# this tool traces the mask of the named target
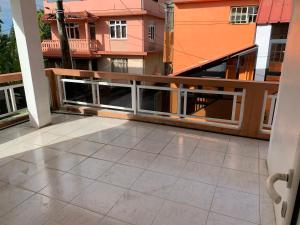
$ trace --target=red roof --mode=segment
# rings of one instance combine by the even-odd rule
[[[292,0],[261,0],[258,13],[257,24],[279,23],[290,22],[291,18],[292,10]]]

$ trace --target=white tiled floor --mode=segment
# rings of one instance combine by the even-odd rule
[[[53,125],[37,130],[32,128],[26,123],[0,131],[0,225],[167,225],[275,225],[273,207],[264,187],[264,181],[267,175],[266,161],[268,142],[167,126],[114,119],[57,114],[53,114]]]

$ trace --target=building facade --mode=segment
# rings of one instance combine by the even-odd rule
[[[257,11],[258,13],[259,0],[216,0],[212,1],[202,0],[174,0],[174,38],[173,61],[173,72],[177,74],[191,67],[208,62],[214,59],[218,59],[231,53],[254,45],[255,41],[256,23]],[[249,66],[253,69],[255,62],[255,54],[239,62],[236,59],[233,64],[241,63]],[[227,69],[226,64],[222,69],[225,75]],[[253,79],[254,73],[252,73],[249,79]],[[251,60],[250,64],[247,60]],[[220,70],[220,66],[216,69]],[[232,64],[229,68],[232,69]]]
[[[284,58],[289,26],[290,21],[292,12],[292,0],[262,0],[260,3],[257,22],[256,41],[255,41],[258,46],[258,54],[256,66],[256,71],[255,80],[263,81],[264,80],[279,80],[281,73],[282,65]]]
[[[156,0],[128,0],[124,1],[116,0],[105,1],[91,0],[65,1],[64,4],[67,32],[71,53],[74,68],[83,69],[89,69],[113,72],[126,72],[140,74],[163,74],[163,64],[162,59],[163,55],[164,23],[164,15],[163,6]],[[42,44],[43,56],[47,59],[48,65],[53,66],[60,62],[60,58],[61,54],[55,12],[56,5],[54,0],[44,0],[45,14],[44,20],[51,24],[51,40],[44,40]]]

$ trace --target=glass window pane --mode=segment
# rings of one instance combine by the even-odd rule
[[[8,113],[8,108],[7,110],[5,95],[3,90],[1,90],[0,93],[0,115]]]
[[[100,100],[100,104],[108,105],[113,106],[123,107],[130,108],[132,107],[131,89],[130,87],[125,87],[109,86],[99,85]]]
[[[113,26],[110,27],[111,38],[115,38],[116,37],[115,34],[115,27]]]
[[[66,96],[66,100],[83,102],[88,103],[93,103],[92,92],[92,85],[88,84],[74,83],[66,82],[65,84]]]
[[[116,25],[116,38],[121,38],[121,31],[120,28],[121,30],[120,25]]]
[[[126,30],[126,26],[122,26],[122,38],[126,38],[127,37]]]
[[[14,88],[15,99],[18,111],[20,109],[23,109],[27,107],[25,94],[24,87],[17,87],[19,88]]]

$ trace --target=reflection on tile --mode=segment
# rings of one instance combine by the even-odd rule
[[[267,165],[267,161],[265,160],[259,160],[259,173],[262,175],[268,176],[269,175],[268,172]]]
[[[48,161],[60,155],[61,154],[60,152],[50,148],[45,147],[41,147],[30,151],[24,152],[26,153],[21,153],[17,158],[21,160],[33,163],[40,164],[44,164]]]
[[[125,135],[121,135],[119,136],[110,143],[113,145],[115,145],[121,147],[128,148],[132,148],[139,143],[142,139],[143,138],[131,136]]]
[[[33,192],[27,191],[10,185],[6,185],[0,188],[0,200],[1,198],[0,205],[0,217],[21,203],[32,195],[33,195]]]
[[[151,225],[151,224],[158,213],[161,206],[164,200],[158,198],[131,191],[126,191],[121,198],[107,215],[119,219],[128,223],[139,225]]]
[[[99,225],[100,221],[104,218],[100,215],[92,212],[72,205],[68,205],[67,207],[63,208],[63,209],[57,216],[46,223],[44,224],[47,225]]]
[[[141,174],[144,170],[139,168],[132,167],[120,164],[115,164],[114,166],[107,171],[100,177],[97,179],[104,182],[109,183],[123,187],[128,188],[132,185]]]
[[[259,212],[259,197],[256,195],[249,194],[241,192],[231,190],[223,188],[217,188],[212,205],[211,210],[218,213],[229,216],[244,220],[258,224],[260,223]]]
[[[163,155],[164,155],[177,158],[188,159],[190,158],[195,149],[195,145],[183,144],[178,145],[180,144],[169,143],[163,150],[161,153]]]
[[[71,170],[70,169],[70,173],[77,175],[83,176],[88,178],[95,179],[99,177],[101,175],[113,165],[113,163],[107,161],[90,158],[89,158],[85,160]]]
[[[103,183],[97,182],[95,182],[85,190],[76,197],[72,202],[74,204],[83,208],[96,212],[103,214],[105,214],[111,209],[114,204],[118,201],[125,191],[125,189]]]
[[[142,151],[153,153],[160,153],[163,148],[164,148],[166,144],[155,140],[147,139],[148,138],[144,139],[135,146],[134,149],[136,149]]]
[[[166,201],[163,205],[163,206],[153,224],[154,225],[205,225],[207,217],[208,212],[203,210],[188,206]]]
[[[45,166],[49,168],[55,169],[63,171],[67,171],[71,169],[85,159],[86,159],[86,157],[74,154],[68,153],[63,153],[65,154],[61,154],[57,157],[53,159],[48,161]]]
[[[65,174],[54,180],[49,183],[45,188],[40,191],[40,193],[53,198],[64,201],[70,201],[75,197],[83,190],[92,183],[92,181],[88,179],[82,177],[76,176],[69,174]]]
[[[197,162],[205,163],[218,166],[222,166],[225,157],[225,153],[220,152],[220,151],[209,150],[197,148],[196,149],[192,155],[190,160]]]
[[[38,194],[31,197],[27,200],[18,206],[9,213],[4,217],[5,225],[38,225],[45,224],[48,220],[53,219],[57,216],[65,206],[65,203],[55,200],[49,198]]]

